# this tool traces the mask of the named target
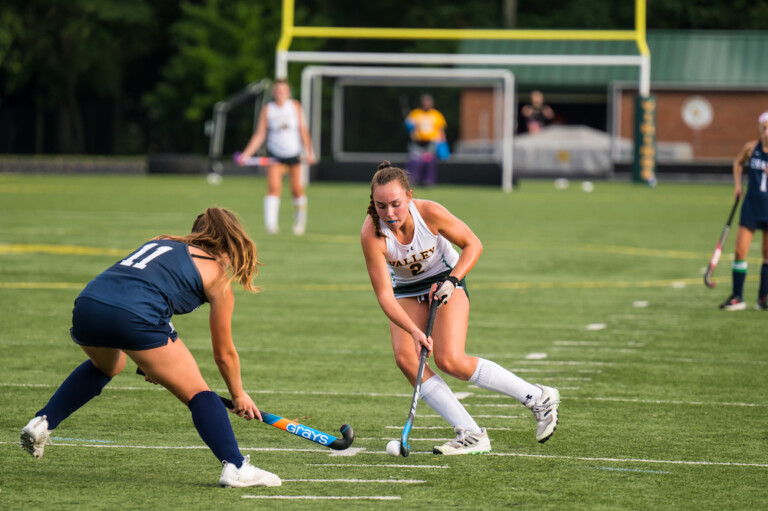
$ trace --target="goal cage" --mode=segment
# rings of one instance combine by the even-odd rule
[[[655,125],[654,104],[650,94],[650,53],[646,40],[646,0],[635,0],[635,22],[632,30],[529,30],[507,29],[439,29],[297,26],[294,22],[295,0],[283,0],[281,36],[276,49],[276,78],[286,78],[289,63],[324,64],[307,68],[302,74],[301,100],[310,126],[314,126],[314,135],[319,138],[320,95],[321,81],[316,76],[336,76],[342,80],[335,85],[341,98],[344,86],[353,83],[364,85],[376,78],[377,83],[386,80],[396,85],[428,83],[426,76],[436,69],[411,68],[412,76],[407,76],[402,66],[467,66],[443,75],[435,74],[429,78],[429,86],[458,82],[462,70],[479,75],[490,72],[490,68],[513,68],[522,65],[555,66],[637,66],[639,95],[635,115],[643,121],[635,132],[635,162],[633,172],[636,178],[655,183]],[[290,46],[294,38],[407,40],[537,40],[572,41],[634,41],[639,52],[634,55],[569,55],[418,53],[299,51],[291,51]],[[513,166],[513,143],[511,142],[514,114],[508,122],[504,122],[500,154],[502,169],[501,184],[503,191],[512,192]],[[505,107],[513,108],[514,79],[508,78],[512,91],[508,99],[501,93],[501,100],[503,117],[509,114]],[[361,66],[383,66],[374,69],[375,75],[366,76],[369,71],[363,71]],[[485,79],[492,85],[505,79],[499,77]],[[319,154],[319,139],[313,138],[313,149]],[[352,156],[343,152],[343,143],[337,156],[343,158]],[[340,142],[337,135],[332,135],[334,147]],[[344,107],[336,104],[333,111]],[[339,70],[331,71],[337,65]]]

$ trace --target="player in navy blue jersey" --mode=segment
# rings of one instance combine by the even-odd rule
[[[748,188],[743,201],[739,226],[735,244],[735,251],[732,275],[733,288],[732,293],[725,302],[720,305],[721,309],[730,311],[743,310],[747,307],[743,297],[744,283],[746,279],[747,265],[746,257],[756,229],[763,231],[762,250],[762,260],[758,297],[756,306],[758,310],[768,310],[768,237],[765,232],[768,228],[768,110],[759,116],[758,123],[760,138],[746,143],[734,161],[733,165],[734,187],[734,197],[742,197],[742,169],[746,167],[748,174]]]
[[[152,240],[106,270],[89,283],[76,299],[73,314],[71,336],[89,358],[72,372],[46,404],[21,431],[21,447],[37,458],[41,458],[51,433],[62,421],[99,394],[112,378],[121,372],[129,356],[146,375],[147,381],[163,385],[190,409],[194,425],[202,438],[224,466],[219,481],[222,486],[279,486],[282,482],[275,474],[256,468],[240,452],[224,405],[203,379],[195,360],[172,326],[171,316],[191,312],[207,301],[210,305],[210,327],[214,359],[232,397],[234,413],[248,420],[261,417],[259,410],[243,388],[238,355],[232,340],[231,323],[234,301],[231,283],[236,280],[246,291],[257,292],[252,282],[257,272],[256,247],[232,212],[218,208],[209,208],[195,220],[190,234],[186,236],[163,235]]]

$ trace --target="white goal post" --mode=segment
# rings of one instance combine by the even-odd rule
[[[492,87],[494,92],[494,109],[501,114],[496,116],[495,138],[492,153],[486,157],[474,155],[467,158],[473,161],[491,161],[499,164],[501,168],[501,186],[506,191],[512,191],[513,137],[515,120],[514,75],[506,69],[446,68],[419,68],[356,66],[306,66],[302,72],[301,87],[301,100],[308,121],[314,152],[319,160],[321,153],[322,79],[326,77],[335,78],[332,127],[332,150],[335,161],[395,160],[406,155],[397,153],[357,153],[344,151],[343,142],[342,118],[344,105],[342,87],[350,85],[363,86],[400,86],[475,87],[479,86]],[[456,155],[451,158],[461,160],[462,155]]]

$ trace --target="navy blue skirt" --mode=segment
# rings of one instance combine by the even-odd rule
[[[146,350],[166,345],[169,338],[174,342],[178,337],[178,333],[174,330],[170,321],[157,325],[153,325],[146,320],[128,311],[96,301],[89,298],[81,297],[76,300],[73,312],[72,326],[70,333],[73,341],[80,345],[131,350]]]

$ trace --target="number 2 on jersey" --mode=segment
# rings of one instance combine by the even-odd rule
[[[139,250],[128,258],[120,262],[120,265],[144,270],[150,261],[167,252],[173,250],[173,247],[165,246],[160,246],[151,253],[139,261],[136,260],[158,245],[157,243],[148,243]]]
[[[423,266],[422,263],[417,262],[410,265],[409,268],[411,271],[413,276],[423,272],[422,271]]]

